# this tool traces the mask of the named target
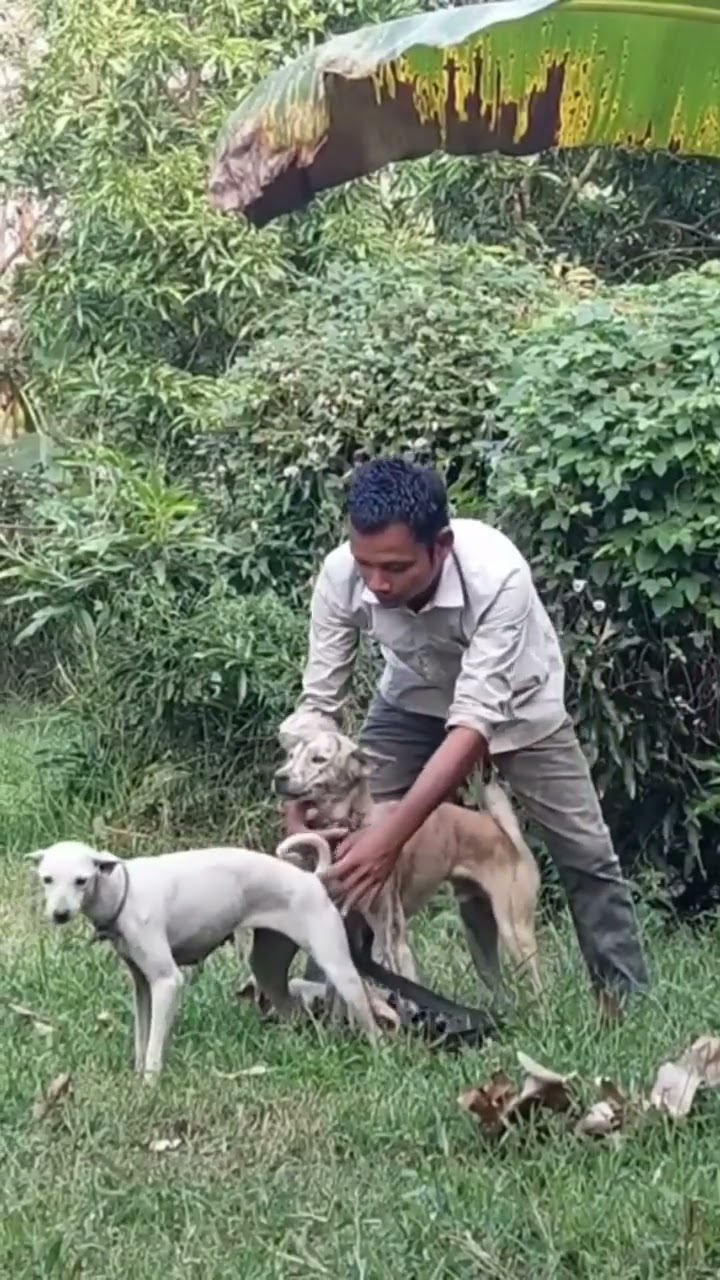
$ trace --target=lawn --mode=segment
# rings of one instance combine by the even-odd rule
[[[216,956],[186,989],[166,1072],[153,1089],[137,1083],[130,1070],[131,1027],[129,991],[124,974],[107,947],[89,946],[85,922],[55,932],[43,923],[31,872],[22,857],[28,842],[90,832],[90,813],[66,816],[54,800],[52,779],[38,790],[37,753],[43,726],[20,718],[6,719],[0,749],[0,816],[5,834],[0,862],[0,966],[2,970],[2,1048],[0,1274],[14,1279],[75,1276],[106,1280],[305,1278],[484,1277],[500,1280],[643,1280],[720,1275],[720,1094],[704,1094],[687,1122],[678,1126],[657,1115],[615,1145],[582,1141],[553,1120],[548,1130],[527,1126],[499,1144],[482,1139],[455,1099],[501,1066],[515,1074],[518,1048],[554,1068],[648,1087],[660,1062],[701,1033],[719,1029],[718,932],[668,934],[651,914],[643,918],[654,974],[654,993],[616,1029],[598,1026],[570,928],[562,918],[540,929],[547,997],[539,1005],[519,986],[511,1025],[500,1041],[458,1057],[435,1054],[407,1036],[374,1052],[359,1039],[316,1029],[267,1026],[233,997],[238,978],[230,949]],[[442,989],[473,997],[474,989],[452,905],[444,903],[414,931],[422,967]],[[33,1117],[33,1104],[49,1082],[64,1071],[71,1075],[71,1091],[43,1118]],[[34,1019],[11,1011],[10,1004],[31,1009]]]

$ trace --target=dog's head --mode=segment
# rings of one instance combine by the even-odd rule
[[[287,800],[300,800],[324,810],[331,806],[335,815],[339,817],[338,806],[343,806],[351,813],[353,805],[366,805],[369,795],[368,781],[381,757],[359,747],[349,738],[338,731],[321,730],[287,743],[287,758],[274,775],[274,784],[277,795]]]
[[[93,895],[98,876],[111,874],[120,860],[108,852],[99,852],[84,843],[73,841],[66,841],[57,843],[30,855],[44,890],[46,915],[53,923],[62,924],[69,922],[80,912]]]

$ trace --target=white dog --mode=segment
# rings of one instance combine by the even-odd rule
[[[82,912],[95,926],[96,934],[111,941],[131,972],[135,995],[135,1069],[149,1080],[159,1073],[184,981],[179,967],[198,963],[245,926],[256,929],[250,962],[257,985],[281,1014],[288,1015],[297,1007],[288,985],[289,960],[300,947],[314,958],[373,1043],[379,1034],[372,1009],[383,1015],[387,1007],[376,995],[370,999],[351,957],[343,921],[318,876],[273,856],[240,848],[212,848],[125,860],[75,841],[58,843],[31,855],[44,888],[47,918],[61,926]],[[321,835],[285,839],[277,852],[290,853],[294,845],[311,845],[318,853],[318,872],[330,865],[330,847]]]

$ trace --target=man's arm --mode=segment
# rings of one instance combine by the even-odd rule
[[[314,588],[311,601],[309,647],[302,685],[302,692],[295,710],[280,726],[279,737],[283,745],[289,746],[297,733],[302,733],[310,727],[337,727],[349,693],[359,640],[359,632],[336,601],[324,566]],[[283,807],[286,833],[292,835],[307,829],[308,816],[301,802],[289,801]]]
[[[359,641],[359,631],[339,601],[323,565],[312,594],[308,654],[302,680],[302,691],[294,712],[280,725],[279,734],[281,742],[291,741],[295,729],[302,731],[305,726],[315,723],[319,727],[338,727],[349,694]]]
[[[447,721],[448,733],[403,799],[378,823],[345,841],[338,851],[338,860],[326,878],[335,882],[345,902],[352,905],[375,895],[386,879],[402,846],[413,836],[430,814],[454,791],[488,755],[487,737],[490,727],[505,722],[511,716],[515,669],[525,641],[527,619],[531,605],[532,583],[528,567],[522,564],[507,578],[485,618],[481,622],[465,654]]]

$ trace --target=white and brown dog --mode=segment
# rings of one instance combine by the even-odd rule
[[[407,936],[406,921],[426,905],[444,882],[450,882],[456,894],[472,959],[480,979],[495,989],[501,986],[498,940],[519,969],[525,970],[536,993],[542,988],[538,969],[535,921],[540,879],[536,862],[524,839],[510,801],[497,783],[488,783],[484,792],[484,809],[479,811],[443,802],[404,847],[394,871],[367,918],[376,938],[374,952],[380,962],[411,980],[418,979]],[[275,790],[282,799],[300,801],[314,810],[313,825],[319,829],[343,826],[352,831],[373,823],[394,801],[373,802],[370,787],[375,758],[339,731],[308,729],[307,735],[283,739],[288,758],[275,774]]]

